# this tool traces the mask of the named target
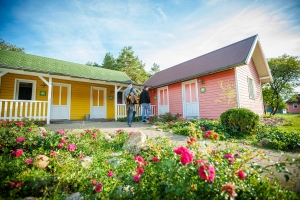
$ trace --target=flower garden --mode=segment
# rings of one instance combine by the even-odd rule
[[[42,123],[25,119],[19,122],[0,121],[0,186],[2,199],[22,199],[26,197],[33,197],[37,199],[67,199],[72,195],[77,194],[78,198],[87,199],[300,199],[298,194],[283,188],[276,182],[263,177],[261,173],[270,173],[268,167],[262,167],[253,161],[256,158],[264,159],[266,155],[260,150],[251,151],[239,148],[214,149],[198,141],[203,137],[216,142],[226,136],[210,128],[211,124],[200,124],[185,122],[179,122],[190,124],[182,127],[180,133],[187,134],[186,144],[181,146],[175,146],[167,139],[163,138],[147,139],[146,144],[139,155],[133,155],[123,148],[124,142],[135,135],[134,131],[129,133],[121,129],[113,133],[105,133],[98,129],[87,129],[80,132],[65,130],[49,131],[42,128]],[[284,163],[275,163],[277,171],[284,171]],[[170,121],[159,125],[177,127],[176,123]]]

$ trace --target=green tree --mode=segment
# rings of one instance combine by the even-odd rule
[[[86,65],[96,67],[103,67],[97,63],[92,61],[88,61],[86,64]]]
[[[120,68],[117,67],[115,58],[110,53],[106,53],[106,54],[103,61],[102,66],[104,68],[109,69],[116,70],[120,71]]]
[[[145,64],[143,64],[141,60],[139,60],[138,56],[135,56],[131,46],[127,46],[129,47],[124,47],[121,51],[118,58],[116,60],[116,65],[115,69],[121,71],[125,72],[130,78],[130,79],[136,83],[141,84],[143,83],[149,78],[150,74],[146,72],[144,68]]]
[[[272,108],[271,114],[274,115],[276,114],[277,110],[281,108],[283,103],[283,99],[289,99],[296,94],[293,91],[296,86],[300,85],[300,62],[298,56],[291,56],[284,54],[283,56],[276,58],[269,59],[268,62],[273,78],[273,82],[265,84],[263,87],[263,96],[264,102],[268,107]]]
[[[160,66],[157,64],[155,62],[151,68],[150,74],[153,75],[158,72],[160,71]]]
[[[25,49],[21,47],[17,47],[17,46],[6,42],[2,39],[0,39],[0,50],[14,51],[16,52],[25,53]]]

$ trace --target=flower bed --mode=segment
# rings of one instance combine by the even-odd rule
[[[122,149],[124,142],[135,133],[119,130],[112,134],[107,134],[98,129],[87,129],[81,132],[74,132],[63,130],[52,132],[40,129],[34,124],[28,126],[12,124],[1,128],[0,147],[0,179],[1,199],[18,199],[29,197],[52,199],[63,199],[77,192],[86,199],[216,199],[226,199],[230,198],[247,199],[299,199],[296,194],[280,187],[276,182],[270,182],[267,178],[262,178],[261,173],[268,172],[267,168],[260,167],[251,160],[255,158],[264,158],[263,152],[258,151],[252,152],[241,149],[227,149],[223,150],[213,149],[201,145],[196,138],[188,138],[186,146],[175,147],[166,139],[159,138],[147,140],[147,145],[139,156],[133,156]]]

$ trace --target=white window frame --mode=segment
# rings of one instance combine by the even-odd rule
[[[18,97],[19,93],[19,82],[32,83],[32,93],[31,100],[34,101],[36,97],[36,82],[35,80],[19,79],[15,79],[15,86],[14,99],[17,100],[18,100],[19,96]]]
[[[298,108],[298,103],[293,103],[293,108],[296,109]]]
[[[248,77],[248,83],[249,97],[251,99],[255,99],[255,93],[254,80],[252,78]]]

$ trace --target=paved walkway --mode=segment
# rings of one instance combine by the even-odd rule
[[[149,139],[150,138],[160,137],[158,136],[170,138],[176,145],[186,145],[186,136],[177,135],[167,132],[156,130],[154,126],[145,123],[139,122],[134,122],[130,128],[125,122],[100,122],[98,121],[89,121],[67,121],[63,123],[55,123],[47,125],[46,124],[46,128],[53,131],[60,129],[71,129],[75,131],[80,129],[97,128],[104,132],[115,132],[119,129],[122,129],[131,132],[131,131],[136,132],[140,131],[147,135]],[[266,166],[271,165],[277,162],[281,162],[286,161],[287,156],[293,159],[300,158],[300,153],[290,153],[266,149],[261,148],[266,154],[270,160],[255,158],[253,161],[262,166]],[[281,185],[294,191],[300,192],[300,170],[298,166],[294,165],[290,166],[287,166],[288,170],[293,174],[288,182],[285,181],[285,178],[283,173],[274,172],[274,175],[278,178]],[[253,146],[242,143],[238,143],[220,142],[222,146],[217,146],[217,144],[209,140],[203,140],[202,143],[207,143],[212,149],[219,148],[224,148],[229,146],[236,147],[241,147],[252,150],[257,150],[257,148]],[[269,178],[274,178],[273,176]]]

